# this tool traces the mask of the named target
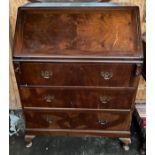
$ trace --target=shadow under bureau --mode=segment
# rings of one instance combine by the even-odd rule
[[[18,13],[14,40],[13,57],[14,68],[18,85],[26,126],[25,139],[28,143],[27,147],[32,145],[31,139],[36,135],[98,136],[109,137],[117,137],[123,142],[125,150],[129,149],[128,144],[131,143],[130,136],[130,128],[135,98],[142,67],[143,57],[141,43],[141,38],[139,14],[139,9],[135,6],[125,6],[103,3],[34,3],[23,6],[18,9]]]

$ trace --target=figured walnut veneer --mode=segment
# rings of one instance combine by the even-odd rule
[[[130,127],[135,98],[143,61],[143,57],[141,45],[139,14],[138,8],[134,6],[121,6],[112,4],[100,3],[34,3],[19,8],[18,13],[13,52],[14,67],[19,90],[26,123],[26,140],[28,143],[33,135],[59,135],[117,137],[129,142],[130,132]]]

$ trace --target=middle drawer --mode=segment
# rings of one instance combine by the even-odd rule
[[[20,90],[20,94],[22,103],[24,107],[40,107],[61,108],[89,108],[102,109],[106,108],[113,109],[127,109],[131,108],[131,104],[133,103],[133,97],[135,93],[135,89],[131,88],[53,88],[55,87],[49,88],[24,88],[22,87],[18,90]]]

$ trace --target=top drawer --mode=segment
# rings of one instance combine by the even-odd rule
[[[107,64],[101,63],[103,64],[97,63],[33,63],[23,62],[21,63],[15,63],[15,70],[18,84],[21,85],[38,85],[59,86],[121,86],[126,87],[135,85],[133,83],[135,75],[134,74],[135,66],[132,64]]]

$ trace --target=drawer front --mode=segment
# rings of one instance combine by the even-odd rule
[[[84,88],[75,88],[77,89],[69,88],[20,88],[20,93],[22,104],[26,107],[44,107],[65,108],[89,108],[102,109],[106,108],[117,109],[123,109],[127,108],[130,109],[133,102],[133,97],[135,93],[135,90],[131,88],[126,89],[120,88],[121,89],[115,88],[107,88],[102,89]]]
[[[25,111],[26,127],[27,128],[37,128],[56,129],[77,129],[81,130],[83,129],[88,130],[86,129],[93,130],[129,130],[130,124],[130,114],[129,112],[115,111],[89,111],[64,111],[60,110],[62,111]]]
[[[133,81],[134,64],[104,64],[94,63],[96,64],[90,63],[22,63],[19,65],[15,64],[15,68],[17,79],[19,85],[35,85],[66,86],[124,86],[124,87],[132,85],[131,81]]]

